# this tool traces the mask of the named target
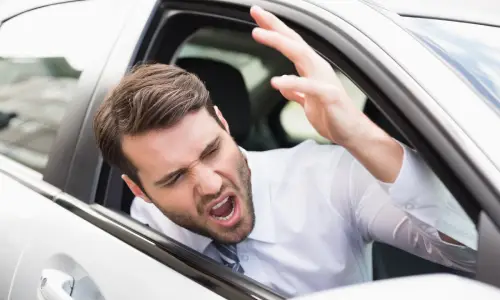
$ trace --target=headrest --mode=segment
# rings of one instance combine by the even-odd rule
[[[196,74],[205,84],[213,103],[219,108],[228,123],[231,134],[238,144],[242,143],[246,138],[250,131],[250,125],[251,112],[249,95],[242,75],[239,70],[229,64],[209,59],[201,58],[182,58],[177,60],[176,65],[184,69],[189,72]]]

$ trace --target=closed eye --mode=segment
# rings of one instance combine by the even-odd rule
[[[218,137],[207,146],[204,150],[200,156],[200,159],[203,159],[208,158],[217,153],[220,148],[220,137]]]
[[[178,181],[182,179],[184,175],[188,172],[188,168],[184,168],[175,171],[166,175],[159,180],[155,182],[155,185],[161,187],[170,187],[176,184]],[[207,145],[200,155],[200,160],[209,158],[216,154],[220,149],[221,138],[217,137],[211,142]]]
[[[211,156],[216,153],[219,149],[219,147],[215,147],[217,148],[212,149],[206,153],[204,157],[202,158],[207,158]]]
[[[184,173],[182,171],[171,176],[168,181],[164,184],[165,187],[169,187],[172,186],[180,180]]]

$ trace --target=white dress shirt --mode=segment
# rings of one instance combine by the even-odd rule
[[[404,159],[402,168],[395,182],[391,184],[380,182],[374,177],[344,148],[333,145],[320,145],[312,141],[306,141],[295,147],[261,152],[242,152],[247,156],[250,169],[256,224],[248,238],[237,245],[238,256],[246,275],[287,297],[297,296],[318,291],[372,280],[371,246],[373,241],[380,241],[441,264],[463,270],[473,271],[476,262],[477,236],[475,226],[445,187],[412,149],[404,146]],[[195,234],[178,226],[165,217],[154,205],[135,198],[131,210],[131,216],[189,247],[220,261],[219,256],[209,238]],[[451,237],[466,246],[459,246],[440,240],[437,230]]]

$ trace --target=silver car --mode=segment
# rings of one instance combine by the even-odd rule
[[[174,63],[197,74],[205,81],[214,101],[225,115],[237,143],[248,150],[257,151],[293,146],[309,138],[326,143],[308,123],[301,109],[286,100],[269,85],[270,77],[293,72],[294,66],[280,54],[253,41],[250,32],[254,25],[249,14],[250,5],[256,3],[276,14],[294,28],[335,67],[352,98],[371,119],[398,140],[416,149],[449,190],[477,228],[472,235],[478,246],[476,273],[464,273],[414,257],[388,245],[373,244],[373,283],[350,286],[299,297],[303,299],[362,299],[380,296],[386,299],[421,299],[438,298],[463,299],[500,297],[500,167],[500,5],[493,2],[451,1],[409,3],[400,1],[174,0],[87,0],[83,1],[43,0],[18,1],[0,0],[0,299],[256,299],[284,299],[270,288],[218,265],[185,246],[129,217],[133,196],[121,179],[121,172],[103,162],[95,143],[92,128],[93,115],[107,93],[133,65],[143,62]],[[224,73],[215,67],[222,63],[236,72]]]

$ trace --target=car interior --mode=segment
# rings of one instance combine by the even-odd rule
[[[170,43],[160,42],[154,52],[158,55],[150,55],[149,61],[175,64],[197,75],[205,83],[213,101],[219,108],[227,120],[233,137],[237,144],[249,151],[261,151],[292,147],[308,139],[312,139],[320,143],[329,143],[319,135],[308,122],[300,106],[287,100],[277,91],[270,86],[269,81],[274,76],[296,73],[292,63],[279,53],[255,42],[251,37],[249,29],[242,30],[211,26],[193,26],[192,30],[177,38],[180,45],[174,51],[162,47],[170,47],[177,40],[169,38]],[[432,263],[391,246],[374,242],[373,248],[373,280],[429,273],[451,273],[469,277],[472,275]],[[405,139],[377,107],[346,75],[338,71],[339,76],[352,99],[373,121],[401,142],[406,143]],[[126,185],[122,184],[120,207],[106,206],[126,214],[130,214],[130,207],[134,197]]]

